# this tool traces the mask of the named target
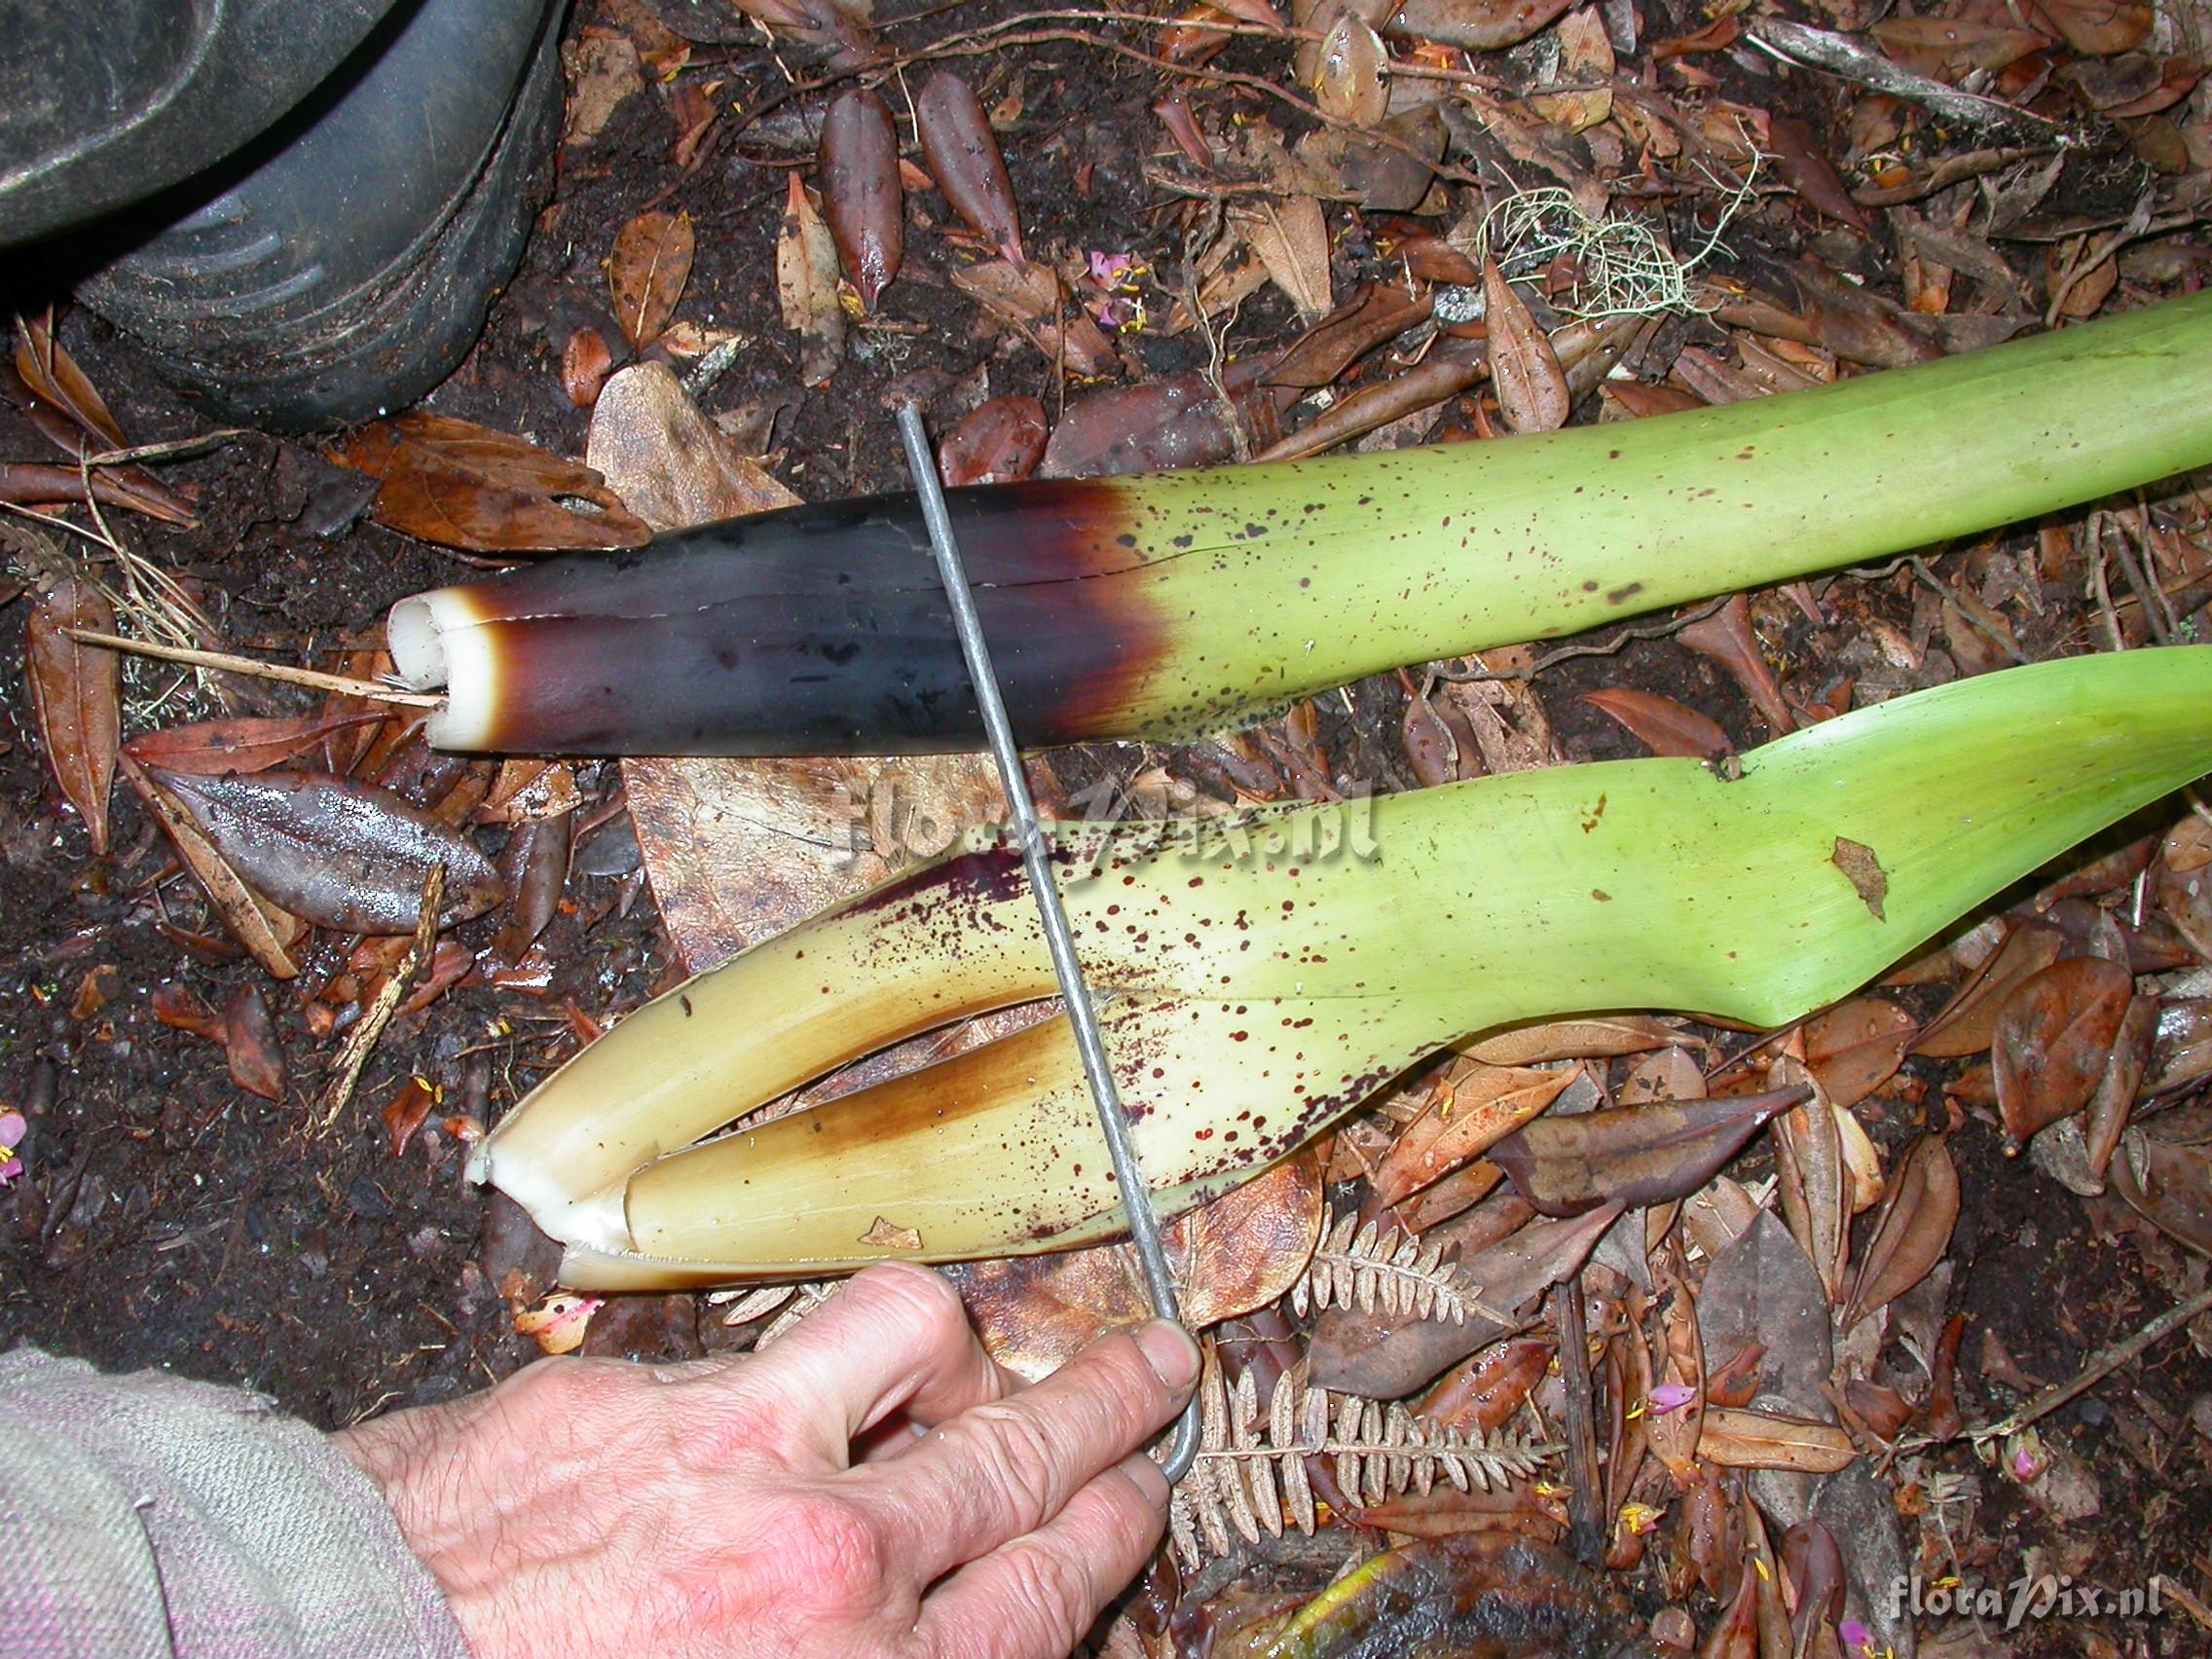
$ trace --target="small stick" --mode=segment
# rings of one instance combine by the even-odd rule
[[[80,629],[66,629],[62,632],[75,642],[199,667],[226,671],[404,706],[434,708],[443,705],[444,697],[433,693],[403,691],[375,682],[286,665],[266,663],[234,654],[152,643]]]
[[[2129,1339],[2101,1352],[2071,1381],[2047,1390],[1992,1426],[1969,1432],[1969,1437],[1977,1442],[2009,1435],[2051,1413],[2135,1358],[2168,1335],[2212,1309],[2212,1289],[2208,1289],[2157,1316]]]
[[[413,980],[429,961],[434,950],[444,894],[445,865],[434,864],[424,875],[417,927],[406,957],[389,973],[348,1035],[317,1116],[309,1130],[310,1138],[318,1139],[331,1129],[353,1097],[370,1054],[398,1008]]]
[[[1599,1566],[1606,1537],[1601,1517],[1603,1476],[1600,1471],[1595,1419],[1594,1380],[1590,1365],[1585,1309],[1579,1273],[1555,1287],[1553,1298],[1555,1324],[1565,1389],[1565,1428],[1571,1484],[1569,1542],[1572,1555],[1587,1567]]]

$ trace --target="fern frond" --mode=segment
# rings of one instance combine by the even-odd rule
[[[1306,1274],[1291,1294],[1294,1310],[1303,1318],[1310,1309],[1340,1307],[1358,1311],[1464,1324],[1470,1310],[1506,1327],[1514,1322],[1479,1301],[1480,1287],[1466,1282],[1456,1263],[1444,1261],[1442,1243],[1423,1245],[1418,1237],[1374,1220],[1360,1226],[1355,1213],[1338,1217],[1332,1211],[1325,1214],[1321,1239]]]
[[[1208,1342],[1199,1386],[1201,1432],[1199,1455],[1172,1495],[1169,1530],[1187,1568],[1231,1552],[1235,1538],[1280,1537],[1287,1526],[1310,1535],[1321,1522],[1305,1464],[1313,1456],[1332,1457],[1337,1485],[1347,1499],[1374,1505],[1409,1489],[1425,1494],[1440,1477],[1462,1491],[1496,1488],[1536,1470],[1544,1452],[1516,1434],[1477,1435],[1417,1417],[1401,1404],[1376,1402],[1309,1386],[1303,1361],[1278,1381],[1262,1419],[1255,1373],[1247,1370],[1233,1388],[1227,1383],[1214,1346]]]

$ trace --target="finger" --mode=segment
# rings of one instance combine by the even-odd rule
[[[925,1268],[887,1263],[864,1271],[738,1373],[749,1392],[765,1390],[818,1437],[815,1450],[842,1468],[851,1441],[901,1410],[930,1424],[955,1418],[970,1407],[998,1400],[1010,1382],[977,1339],[956,1292],[944,1277]]]
[[[1168,1486],[1151,1459],[1136,1455],[1097,1476],[1076,1493],[1053,1520],[963,1567],[926,1597],[917,1630],[923,1653],[967,1659],[1064,1659],[1109,1602],[1134,1577],[1154,1552],[1163,1528]]]
[[[1038,1385],[980,1405],[947,1421],[926,1440],[888,1464],[866,1468],[862,1488],[900,1559],[914,1561],[924,1583],[1047,1523],[1087,1484],[1129,1454],[1174,1417],[1197,1375],[1198,1348],[1180,1327],[1157,1320],[1137,1331],[1104,1338]]]

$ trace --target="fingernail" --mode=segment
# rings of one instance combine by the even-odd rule
[[[1138,1489],[1150,1505],[1157,1509],[1166,1506],[1170,1490],[1162,1470],[1146,1454],[1131,1454],[1117,1466]]]
[[[1176,1394],[1186,1391],[1197,1378],[1200,1365],[1199,1350],[1192,1338],[1180,1325],[1164,1320],[1154,1320],[1135,1332],[1135,1340],[1161,1382]]]

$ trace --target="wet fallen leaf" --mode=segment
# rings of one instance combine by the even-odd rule
[[[380,1114],[389,1135],[391,1157],[401,1156],[426,1118],[435,1100],[434,1092],[418,1077],[410,1077]]]
[[[1840,1319],[1844,1331],[1918,1284],[1946,1254],[1960,1209],[1960,1182],[1943,1137],[1926,1134],[1912,1144],[1899,1163],[1860,1263],[1857,1278]]]
[[[274,978],[291,979],[299,971],[289,949],[306,930],[298,918],[269,903],[249,889],[175,797],[153,781],[148,771],[125,755],[120,763],[127,778],[177,850],[181,860],[199,881],[231,934]]]
[[[1479,1156],[1548,1108],[1578,1074],[1571,1066],[1548,1071],[1476,1064],[1437,1093],[1423,1112],[1407,1125],[1370,1180],[1378,1204],[1395,1204],[1454,1169]]]
[[[1018,208],[990,121],[969,84],[950,71],[939,70],[924,85],[915,101],[917,130],[925,159],[940,192],[959,216],[1009,263],[1018,267],[1024,263]]]
[[[71,355],[55,340],[44,318],[18,315],[13,366],[32,394],[66,414],[90,437],[99,439],[102,447],[119,450],[129,446],[122,428],[93,386]]]
[[[73,462],[80,458],[129,448],[124,432],[95,387],[41,317],[18,316],[13,378],[0,366],[0,378],[39,430]],[[91,485],[99,499],[173,524],[192,526],[196,521],[193,502],[137,463],[112,463],[91,468]],[[50,471],[62,473],[71,487],[53,498],[81,500],[85,480],[75,463],[58,469],[27,468],[14,469],[18,485],[27,484],[32,474]],[[29,492],[19,492],[4,498],[24,498]]]
[[[1810,1090],[1794,1087],[1753,1095],[1597,1111],[1565,1118],[1547,1116],[1526,1124],[1488,1148],[1488,1157],[1505,1170],[1519,1194],[1542,1213],[1568,1216],[1611,1199],[1637,1207],[1682,1198],[1705,1185],[1767,1121],[1806,1098]]]
[[[1074,478],[1169,470],[1225,463],[1235,456],[1235,414],[1204,375],[1190,374],[1131,387],[1109,387],[1088,392],[1071,402],[1046,447],[1037,474],[1046,478]]]
[[[1316,106],[1330,119],[1363,128],[1377,126],[1387,113],[1389,98],[1388,55],[1373,26],[1350,11],[1343,11],[1322,37],[1310,81]]]
[[[968,414],[940,441],[939,463],[946,486],[1019,482],[1035,471],[1046,451],[1049,429],[1045,405],[1033,397],[1014,396],[990,399]]]
[[[597,471],[544,451],[523,438],[458,419],[417,411],[368,425],[332,444],[330,459],[380,481],[370,515],[389,529],[442,545],[485,553],[639,546],[650,534],[606,488]]]
[[[1552,431],[1564,426],[1572,407],[1564,371],[1547,337],[1493,259],[1485,263],[1485,322],[1489,336],[1491,376],[1506,424],[1517,432]]]
[[[1452,1369],[1414,1403],[1417,1416],[1472,1433],[1495,1431],[1509,1421],[1549,1369],[1554,1346],[1541,1338],[1514,1338],[1495,1343]]]
[[[837,296],[837,263],[834,240],[796,173],[790,176],[776,253],[778,296],[783,323],[801,337],[801,381],[810,387],[828,384],[844,353],[846,331],[845,317]]]
[[[731,0],[738,10],[772,33],[779,42],[801,49],[798,56],[821,58],[830,70],[846,72],[879,62],[886,55],[883,46],[869,33],[872,10],[869,0]]]
[[[220,719],[143,733],[124,744],[124,752],[140,764],[177,773],[207,776],[254,772],[298,759],[334,735],[383,721],[384,711],[335,709],[313,715]]]
[[[1096,377],[1114,372],[1120,361],[1111,344],[1087,313],[1067,305],[1066,292],[1056,274],[1043,264],[1016,264],[1001,259],[953,270],[952,283],[1002,322],[1016,327],[1051,363],[1078,376]]]
[[[1897,1073],[1920,1027],[1908,1012],[1895,1004],[1876,998],[1861,998],[1827,1011],[1807,1023],[1804,1033],[1805,1060],[1831,1104],[1847,1110],[1874,1092]]]
[[[121,709],[121,659],[113,649],[79,644],[64,631],[73,629],[113,635],[117,616],[108,600],[87,580],[65,574],[41,588],[26,626],[25,670],[40,745],[60,793],[84,820],[93,855],[105,855],[109,844],[109,801],[119,752]]]
[[[1790,1230],[1818,1271],[1827,1301],[1841,1300],[1851,1214],[1849,1176],[1836,1111],[1818,1097],[1786,1111],[1776,1122],[1775,1137],[1781,1204]]]
[[[282,1051],[266,1004],[257,988],[249,984],[240,986],[227,1003],[224,1014],[224,1034],[230,1077],[240,1087],[264,1099],[279,1101],[283,1098],[285,1078]]]
[[[874,92],[856,86],[833,100],[825,118],[817,159],[823,211],[844,270],[866,312],[874,312],[881,293],[898,275],[903,256],[904,206],[899,169],[898,140],[890,109]]]
[[[501,851],[498,867],[501,882],[509,897],[509,915],[493,941],[493,956],[502,964],[519,963],[550,923],[563,893],[570,866],[573,811],[519,821]]]
[[[2102,1179],[2129,1121],[2147,1072],[2158,1020],[2159,1004],[2156,997],[2138,996],[2131,998],[2113,1043],[2108,1061],[2083,1115],[2083,1153],[2092,1177]]]
[[[2133,977],[2126,968],[2101,958],[2078,957],[2056,963],[2022,980],[2008,997],[1994,1024],[1992,1053],[1998,1103],[2009,1145],[2015,1151],[2046,1124],[2080,1111],[2089,1100],[2103,1074],[2133,992]]]
[[[208,843],[247,884],[297,916],[347,932],[396,935],[416,929],[424,879],[434,865],[446,868],[447,921],[481,914],[502,896],[498,873],[474,843],[420,808],[384,790],[328,775],[274,770],[248,776],[212,778],[146,768],[151,781],[188,815]]]
[[[2111,1186],[2125,1201],[2162,1231],[2198,1253],[2212,1257],[2212,1106],[2198,1104],[2162,1113],[2127,1129],[2110,1171]]]
[[[1628,688],[1610,688],[1584,694],[1583,700],[1614,719],[1655,756],[1706,759],[1733,753],[1734,745],[1718,724],[1668,697]]]
[[[627,222],[617,234],[608,268],[612,311],[632,350],[642,350],[658,340],[672,318],[689,278],[695,248],[694,225],[688,212],[671,214],[657,210],[643,213]]]

